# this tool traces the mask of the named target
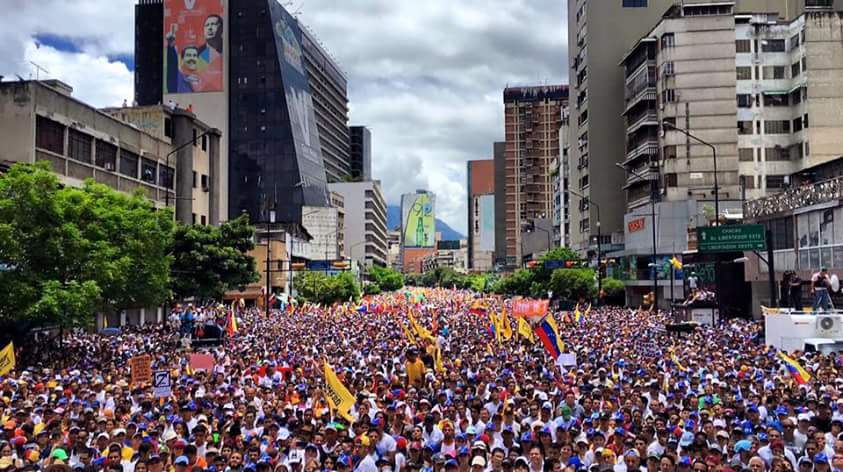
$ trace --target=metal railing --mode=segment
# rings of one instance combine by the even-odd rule
[[[790,187],[779,193],[762,198],[745,202],[744,207],[744,215],[748,218],[755,218],[771,216],[792,211],[796,209],[843,198],[843,176],[824,181],[795,187]]]

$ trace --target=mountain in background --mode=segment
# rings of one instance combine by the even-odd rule
[[[453,229],[446,223],[437,218],[436,218],[435,223],[437,232],[441,232],[441,239],[447,241],[466,239],[466,236]],[[401,215],[400,206],[387,205],[387,224],[389,231],[401,225]]]

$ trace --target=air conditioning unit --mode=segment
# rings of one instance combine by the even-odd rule
[[[818,337],[831,338],[839,337],[843,331],[843,324],[840,316],[826,315],[818,315],[816,323],[816,331]]]

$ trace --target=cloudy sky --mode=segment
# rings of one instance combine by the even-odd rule
[[[349,77],[350,123],[367,125],[373,132],[373,172],[383,183],[389,204],[398,204],[400,194],[423,187],[437,193],[437,215],[460,232],[466,231],[466,160],[491,158],[492,143],[503,138],[502,90],[505,86],[564,82],[566,78],[566,1],[544,0],[282,0],[291,12],[297,12],[335,57]],[[59,78],[73,85],[77,97],[98,106],[118,105],[133,95],[133,0],[2,0],[4,13],[0,19],[0,75],[36,77],[32,61],[47,70],[40,77]]]

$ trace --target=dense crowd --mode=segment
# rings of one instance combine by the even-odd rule
[[[238,309],[235,332],[220,346],[209,348],[215,363],[210,371],[194,371],[189,362],[191,351],[180,339],[181,312],[173,314],[172,324],[125,329],[115,336],[75,333],[64,340],[65,363],[21,366],[1,382],[3,439],[0,443],[0,471],[35,470],[98,472],[296,472],[335,471],[376,472],[530,472],[589,471],[798,472],[843,470],[843,384],[836,356],[797,353],[792,356],[813,375],[805,386],[796,382],[773,350],[762,345],[759,324],[737,320],[677,337],[664,331],[666,314],[615,308],[593,308],[577,322],[570,314],[554,313],[566,353],[576,354],[576,364],[553,361],[541,343],[518,335],[515,320],[510,340],[491,333],[489,315],[477,311],[472,293],[446,290],[425,290],[374,297],[361,306],[347,304],[328,308],[306,304],[265,314],[256,309]],[[129,359],[142,354],[153,356],[152,370],[170,370],[172,396],[157,399],[150,383],[131,384]],[[323,373],[326,362],[356,399],[348,419],[329,408]],[[485,306],[493,315],[508,307],[508,301],[490,299]],[[431,333],[427,339],[413,334],[409,315]],[[212,310],[191,319],[224,319]]]

